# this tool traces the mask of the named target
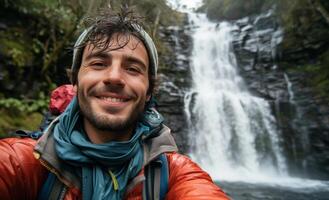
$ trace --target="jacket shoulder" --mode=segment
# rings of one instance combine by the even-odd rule
[[[221,189],[212,181],[211,177],[194,162],[188,157],[184,155],[177,153],[167,153],[168,162],[169,168],[169,190],[167,194],[167,199],[201,199],[214,200],[212,199],[220,200],[224,200],[229,199]]]
[[[30,138],[8,138],[0,140],[0,152],[1,160],[6,160],[15,162],[16,161],[20,163],[18,164],[33,163],[37,162],[33,155],[33,150],[34,146],[36,143],[36,141]]]
[[[38,193],[39,188],[41,187],[47,175],[47,171],[33,155],[33,149],[36,142],[35,140],[28,138],[8,138],[0,140],[0,193],[4,199],[35,199]]]

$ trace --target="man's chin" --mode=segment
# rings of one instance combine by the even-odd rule
[[[102,131],[119,132],[123,131],[124,132],[128,130],[131,130],[136,124],[137,119],[127,118],[121,118],[117,116],[115,117],[111,117],[104,115],[100,115],[96,116],[86,116],[89,123],[97,129]]]
[[[95,119],[96,118],[88,120],[94,127],[100,130],[105,131],[109,131],[118,130],[127,129],[129,125],[127,122],[127,120],[120,119],[116,119],[104,117],[98,117]]]
[[[131,131],[135,127],[137,122],[143,113],[143,110],[134,109],[130,109],[127,107],[119,112],[113,113],[108,111],[101,107],[93,105],[94,106],[84,106],[86,107],[80,106],[81,112],[86,120],[87,120],[92,127],[101,131],[110,132],[119,132],[117,133]]]

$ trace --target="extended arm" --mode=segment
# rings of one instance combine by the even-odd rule
[[[192,161],[187,157],[176,153],[168,154],[169,170],[170,174],[169,183],[169,190],[166,199],[170,200],[174,199],[185,200],[183,199],[190,200],[198,199],[211,200],[225,200],[229,199],[221,189],[216,185],[214,183],[208,174],[200,168],[197,164]]]
[[[9,138],[0,140],[0,189],[1,199],[36,199],[39,189],[43,183],[46,177],[47,173],[45,169],[40,165],[39,161],[34,158],[33,153],[33,148],[35,141],[30,139]]]

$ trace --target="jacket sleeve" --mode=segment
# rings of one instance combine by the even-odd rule
[[[170,175],[169,180],[169,190],[166,197],[167,200],[175,200],[177,199],[182,200],[186,199],[187,200],[201,199],[208,200],[225,200],[229,199],[223,191],[216,185],[214,183],[208,174],[204,171],[195,163],[185,156],[177,153],[171,153],[167,155]]]
[[[41,165],[39,161],[34,158],[33,153],[33,149],[35,142],[34,140],[27,138],[23,139],[13,138],[9,138],[0,140],[0,189],[1,199],[36,199],[39,190],[46,178],[47,172],[45,168]]]

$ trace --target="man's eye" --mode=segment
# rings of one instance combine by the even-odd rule
[[[130,72],[140,73],[138,72],[140,72],[140,69],[139,68],[134,66],[129,66],[131,67],[127,67],[126,70]]]
[[[105,63],[101,62],[94,62],[90,64],[91,66],[98,67],[104,67],[107,65]]]

